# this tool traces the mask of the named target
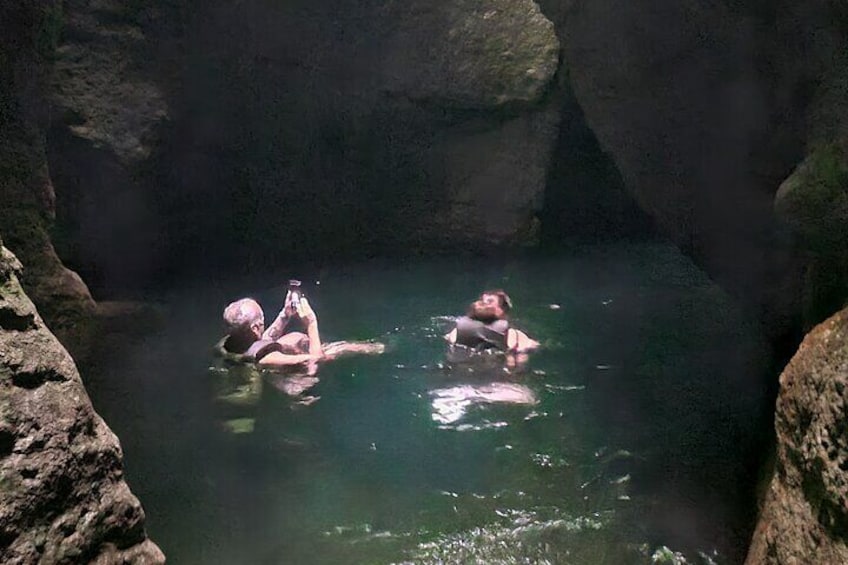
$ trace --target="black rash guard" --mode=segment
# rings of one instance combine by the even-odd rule
[[[457,332],[456,343],[468,347],[478,349],[485,349],[496,348],[503,351],[508,351],[507,340],[507,336],[509,328],[509,324],[507,320],[500,319],[489,323],[485,323],[471,318],[467,316],[462,316],[456,320],[456,326]]]
[[[264,357],[273,352],[283,352],[282,346],[274,340],[262,339],[257,340],[252,343],[246,348],[231,337],[224,342],[224,349],[229,352],[243,355],[246,361],[251,360],[255,362],[259,362]]]

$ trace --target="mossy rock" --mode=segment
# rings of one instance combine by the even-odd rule
[[[775,198],[775,209],[777,216],[794,230],[809,249],[819,254],[842,254],[848,246],[848,157],[843,146],[835,142],[816,147],[781,185]]]
[[[418,3],[414,5],[398,4],[387,9],[396,25],[398,39],[389,64],[392,84],[389,89],[417,101],[431,102],[452,110],[533,106],[542,101],[559,67],[560,44],[552,24],[533,0],[456,0],[451,2]]]
[[[530,102],[538,99],[557,69],[559,54],[559,43],[552,24],[533,2],[500,1],[483,3],[472,0],[451,5],[454,11],[450,14],[447,44],[450,48],[446,58],[450,75],[458,82],[470,79],[477,88],[483,104],[498,105],[514,101]]]

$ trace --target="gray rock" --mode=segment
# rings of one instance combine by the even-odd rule
[[[109,149],[125,164],[135,163],[148,157],[153,148],[156,127],[168,116],[168,108],[163,95],[158,86],[146,78],[141,66],[142,53],[152,51],[140,26],[133,21],[132,7],[126,7],[126,3],[103,0],[95,2],[83,0],[65,0],[63,11],[65,19],[61,42],[58,46],[52,77],[51,98],[73,134]]]
[[[801,277],[800,261],[788,237],[774,220],[772,198],[780,181],[803,154],[805,110],[799,94],[810,77],[802,73],[806,59],[798,56],[815,36],[817,22],[806,17],[805,8],[781,4],[679,2],[675,0],[623,3],[610,0],[572,2],[562,15],[564,51],[571,82],[589,125],[617,164],[629,192],[667,234],[720,284],[759,309],[765,327],[778,336],[791,329]]]
[[[513,103],[530,103],[538,101],[549,85],[558,68],[559,44],[553,25],[541,12],[537,4],[531,0],[498,0],[492,1],[463,0],[450,2],[432,2],[406,3],[391,10],[389,17],[395,23],[384,66],[387,90],[413,99],[451,106],[471,108],[488,108]]]
[[[144,512],[123,479],[122,454],[118,440],[93,409],[71,357],[48,330],[18,281],[21,264],[5,247],[0,246],[0,486],[0,562],[11,564],[50,563],[150,564],[164,563],[164,556],[156,545],[147,538],[144,528]]]
[[[746,565],[808,563],[848,563],[848,410],[848,308],[814,328],[806,337],[780,378],[781,387],[776,409],[777,459],[775,473],[768,490],[746,562]]]
[[[71,335],[80,333],[78,325],[94,312],[94,303],[88,289],[76,274],[65,267],[59,259],[50,238],[55,215],[55,193],[47,164],[44,130],[46,119],[42,94],[52,46],[44,35],[55,26],[56,2],[29,2],[0,4],[0,19],[5,31],[0,37],[0,203],[0,234],[26,267],[21,281],[34,300],[39,303],[42,313],[55,332],[72,341]]]

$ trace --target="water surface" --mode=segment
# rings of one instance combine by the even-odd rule
[[[666,546],[693,563],[736,563],[743,558],[753,507],[751,492],[766,410],[762,384],[765,348],[753,325],[720,290],[670,246],[652,243],[587,247],[556,257],[503,260],[421,260],[372,262],[309,273],[280,273],[280,280],[201,285],[159,297],[169,310],[169,326],[147,337],[112,343],[83,374],[96,407],[123,441],[128,481],[147,511],[149,533],[175,564],[373,563],[649,563],[653,553]],[[209,352],[221,332],[220,313],[227,302],[244,294],[256,297],[273,317],[282,299],[282,279],[300,275],[318,315],[324,340],[377,338],[389,346],[384,355],[345,358],[323,365],[315,379],[294,380],[270,373],[258,377],[221,366]],[[508,368],[499,357],[472,362],[447,358],[441,335],[481,289],[504,287],[515,301],[514,321],[545,346],[523,366]]]

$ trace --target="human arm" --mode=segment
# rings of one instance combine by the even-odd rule
[[[455,327],[452,331],[444,335],[443,338],[447,341],[452,345],[456,343],[457,335],[457,330]]]
[[[518,353],[526,352],[538,348],[539,342],[531,338],[521,331],[514,329],[509,329],[507,335],[507,345],[508,351]]]
[[[270,366],[288,366],[304,364],[314,360],[314,357],[310,354],[288,354],[276,351],[263,356],[258,362],[259,365]]]
[[[284,302],[284,305],[272,324],[263,332],[262,338],[267,339],[276,340],[282,337],[284,331],[293,314],[293,309],[291,305],[291,292],[289,291],[286,295]]]
[[[323,350],[319,333],[317,316],[306,298],[302,296],[301,301],[301,316],[306,325],[306,332],[309,339],[309,346],[308,355],[314,359],[323,357]]]

